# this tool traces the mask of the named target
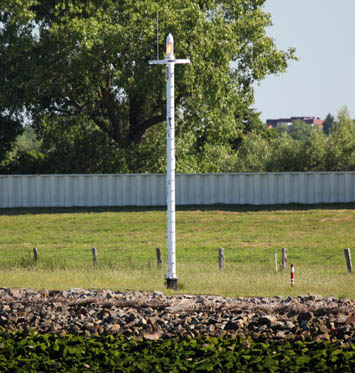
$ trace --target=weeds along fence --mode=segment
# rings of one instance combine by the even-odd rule
[[[100,252],[101,259],[98,261],[98,251],[95,247],[91,249],[91,256],[88,249],[80,253],[77,258],[73,257],[73,252],[69,257],[60,253],[53,255],[53,250],[44,249],[39,256],[38,249],[33,247],[33,257],[30,250],[26,249],[21,251],[17,257],[4,261],[0,260],[0,265],[2,269],[25,268],[35,268],[49,270],[61,269],[98,268],[113,270],[118,270],[127,269],[127,265],[130,269],[143,269],[152,270],[156,268],[161,271],[163,263],[166,264],[167,258],[163,260],[160,248],[156,248],[154,256],[153,250],[149,250],[148,256],[139,261],[130,257],[123,257],[109,255],[104,250]],[[281,248],[281,259],[279,265],[277,259],[279,254],[275,253],[275,267],[273,267],[271,252],[267,253],[262,260],[255,258],[244,258],[243,264],[267,268],[271,271],[280,272],[287,272],[291,268],[291,284],[293,287],[294,281],[294,264],[287,264],[287,248]],[[208,254],[208,260],[203,263],[206,266],[215,264],[216,269],[218,264],[219,271],[224,271],[225,267],[225,252],[224,248],[218,248],[218,256],[212,254],[217,254],[217,250],[211,250]],[[350,247],[344,250],[345,259],[342,273],[353,273],[351,253]],[[236,262],[231,251],[227,254],[227,260],[228,266],[232,265],[240,267],[241,261]],[[338,263],[338,257],[342,250],[337,250],[336,257],[332,258]],[[301,261],[300,267],[309,266],[309,263]],[[228,257],[231,253],[231,261]],[[186,257],[183,263],[186,264]],[[291,252],[291,258],[294,253]],[[335,267],[333,265],[333,272]]]
[[[303,204],[336,203],[355,202],[355,172],[293,172],[289,173],[236,173],[214,174],[177,174],[176,179],[176,204],[181,205],[238,204],[264,205],[298,203]],[[166,205],[166,185],[165,174],[91,174],[83,175],[73,174],[71,175],[0,175],[0,208],[33,207],[122,206],[161,206]]]

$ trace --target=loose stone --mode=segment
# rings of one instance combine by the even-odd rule
[[[70,333],[81,335],[109,334],[118,335],[123,334],[129,337],[150,339],[229,335],[240,338],[253,338],[261,341],[287,339],[347,341],[353,341],[355,334],[355,300],[341,299],[308,294],[304,296],[283,298],[279,296],[271,298],[262,297],[244,298],[224,298],[219,296],[189,295],[178,295],[170,296],[158,291],[150,292],[121,292],[108,289],[90,290],[75,288],[62,291],[54,290],[14,289],[0,288],[0,326],[7,331],[34,329],[41,333],[56,333],[63,335]]]

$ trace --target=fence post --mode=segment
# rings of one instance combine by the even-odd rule
[[[92,250],[93,264],[95,266],[97,262],[97,249],[95,248],[90,249]]]
[[[291,287],[294,287],[295,282],[294,273],[294,266],[295,265],[291,264]]]
[[[219,268],[220,270],[224,270],[224,248],[219,248]]]
[[[157,265],[158,269],[161,269],[162,263],[162,257],[160,248],[156,248]]]
[[[33,248],[34,260],[36,263],[38,260],[38,252],[37,248]]]
[[[347,268],[349,273],[352,273],[352,264],[350,248],[346,248],[348,249],[344,249],[344,253],[346,260]]]
[[[287,259],[287,250],[286,248],[282,248],[282,260],[281,269],[284,270],[286,269]]]
[[[276,273],[278,270],[278,266],[277,257],[277,253],[275,253],[275,267]]]

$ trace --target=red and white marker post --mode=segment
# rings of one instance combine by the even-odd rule
[[[293,287],[295,283],[294,274],[294,266],[295,265],[291,264],[291,287]]]

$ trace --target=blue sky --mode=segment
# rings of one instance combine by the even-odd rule
[[[274,38],[276,44],[279,49],[286,49],[291,46],[296,48],[296,54],[299,58],[298,62],[291,62],[286,73],[267,77],[261,84],[255,88],[255,109],[260,112],[262,120],[274,118],[296,116],[320,116],[323,120],[329,112],[335,115],[342,106],[346,105],[352,117],[355,117],[355,0],[267,0],[264,9],[272,15],[273,26],[267,29],[267,33]]]

